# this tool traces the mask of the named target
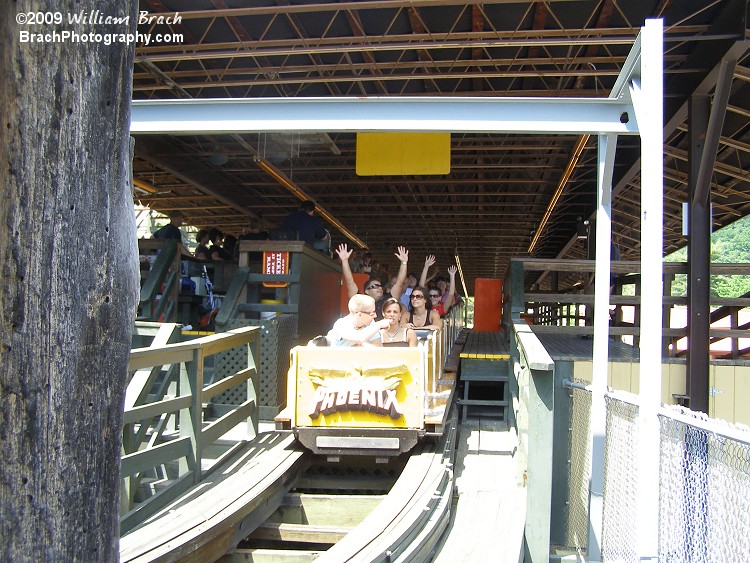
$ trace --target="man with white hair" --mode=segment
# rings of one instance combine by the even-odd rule
[[[357,294],[350,298],[348,305],[350,314],[336,321],[326,337],[330,346],[382,346],[380,329],[390,327],[390,321],[385,320],[375,321],[375,302],[373,298],[367,295]]]

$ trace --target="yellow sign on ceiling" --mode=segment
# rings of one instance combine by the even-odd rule
[[[450,173],[451,133],[421,133],[407,132],[367,133],[361,132],[357,134],[356,159],[356,174],[361,176],[402,175],[444,175]]]

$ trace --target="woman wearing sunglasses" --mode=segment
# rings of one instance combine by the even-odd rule
[[[432,309],[431,303],[427,299],[428,291],[423,287],[419,286],[414,288],[410,296],[409,317],[406,327],[413,329],[431,329],[436,330],[442,328],[442,324],[439,313]]]
[[[450,281],[448,290],[444,301],[439,288],[430,288],[428,294],[428,299],[429,299],[433,309],[438,312],[441,318],[444,317],[454,303],[455,297],[455,277],[457,270],[457,266],[450,266],[448,270]]]
[[[401,316],[401,304],[398,299],[390,298],[385,300],[382,308],[384,319],[390,322],[389,327],[380,330],[383,347],[417,347],[417,336],[415,332],[404,325],[400,324]]]

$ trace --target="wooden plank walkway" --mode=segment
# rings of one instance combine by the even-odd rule
[[[500,332],[479,332],[471,330],[460,354],[460,358],[487,359],[509,359],[509,354],[508,347]]]
[[[523,560],[523,539],[526,509],[526,489],[520,476],[515,456],[517,452],[517,439],[515,433],[509,430],[506,423],[493,418],[473,418],[461,423],[455,469],[457,502],[454,495],[454,505],[448,531],[438,549],[434,562],[445,563],[484,561],[495,563],[517,563]]]
[[[464,387],[463,397],[460,401],[463,411],[463,421],[467,419],[469,406],[476,406],[497,408],[496,412],[503,420],[507,420],[508,397],[507,392],[509,351],[505,338],[499,332],[480,332],[472,330],[469,334],[460,356],[460,379]],[[477,384],[473,387],[482,386],[494,390],[493,398],[471,398],[470,391],[472,383]]]
[[[538,333],[537,337],[552,359],[559,361],[591,360],[593,356],[593,338],[582,338],[576,335],[564,334]],[[638,362],[639,358],[639,348],[624,343],[618,340],[610,340],[608,344],[610,360]]]

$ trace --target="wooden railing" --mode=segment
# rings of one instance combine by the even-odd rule
[[[147,321],[172,322],[176,321],[180,283],[180,254],[176,240],[164,239],[139,239],[139,255],[154,257],[149,261],[150,269],[145,274],[141,287],[138,318]]]
[[[246,327],[181,343],[166,344],[156,335],[153,346],[131,350],[129,367],[130,376],[123,418],[123,452],[120,471],[121,483],[121,533],[125,533],[165,506],[203,478],[210,468],[203,469],[204,451],[219,438],[244,421],[248,423],[248,433],[251,437],[258,432],[258,409],[257,392],[259,385],[256,363],[259,343],[259,327]],[[235,373],[204,386],[204,371],[206,359],[219,353],[244,346],[243,357],[247,357],[247,365]],[[247,384],[247,400],[213,421],[205,419],[203,407],[215,397],[241,384]],[[144,479],[155,477],[169,484],[142,502],[136,503],[136,492]],[[168,476],[165,466],[174,462],[177,466],[177,476]]]
[[[593,335],[593,280],[595,260],[568,260],[512,259],[504,285],[504,325],[509,326],[520,318],[533,326],[536,333],[552,332],[579,335]],[[642,320],[648,317],[640,308],[640,262],[612,261],[611,266],[613,289],[608,301],[615,309],[608,333],[615,337],[630,336],[633,344],[637,346]],[[736,298],[710,297],[711,311],[710,321],[712,325],[729,316],[731,323],[728,328],[712,327],[709,332],[712,343],[728,338],[732,340],[731,351],[724,357],[736,357],[746,352],[738,344],[739,339],[750,338],[750,323],[739,323],[739,311],[750,307],[750,293]],[[664,355],[681,355],[675,343],[687,336],[687,327],[672,327],[672,311],[675,306],[688,304],[687,297],[671,296],[671,288],[676,274],[687,274],[687,263],[664,263],[662,310],[664,344]],[[527,272],[550,273],[549,279],[565,280],[569,282],[564,289],[550,281],[543,285],[553,287],[547,291],[526,290]],[[750,275],[750,264],[733,264],[713,263],[711,267],[711,275]],[[634,295],[623,295],[623,287],[634,286]],[[627,308],[633,309],[627,321],[623,311]],[[579,283],[570,283],[577,276]]]

